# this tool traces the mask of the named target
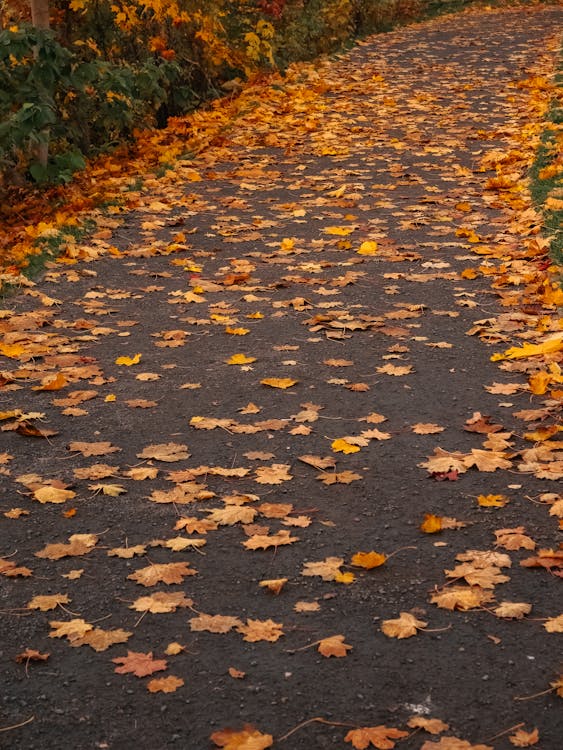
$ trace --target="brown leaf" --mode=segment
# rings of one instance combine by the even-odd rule
[[[68,621],[50,621],[50,625],[53,630],[49,633],[49,637],[56,638],[65,637],[71,642],[80,639],[88,632],[93,630],[93,626],[82,619],[79,618]]]
[[[455,609],[464,611],[480,607],[485,603],[490,602],[493,598],[493,593],[477,586],[453,586],[441,590],[435,591],[431,596],[430,601],[439,607],[451,610]]]
[[[420,750],[494,750],[494,748],[488,745],[479,744],[477,745],[473,745],[467,741],[451,736],[447,737],[443,737],[437,742],[427,741],[421,746]]]
[[[431,734],[438,734],[449,729],[449,725],[438,719],[428,719],[421,716],[413,716],[406,724],[411,728],[417,729],[419,728]]]
[[[301,574],[304,576],[320,576],[323,580],[328,581],[335,580],[336,576],[341,572],[340,567],[344,562],[343,558],[331,557],[327,557],[325,560],[317,562],[305,562]]]
[[[70,639],[72,647],[79,647],[83,645],[88,645],[94,650],[98,652],[104,651],[111,646],[117,643],[121,643],[126,642],[133,633],[121,629],[109,630],[105,630],[98,628],[93,628],[86,632],[83,636]]]
[[[409,374],[413,372],[413,368],[411,365],[401,366],[396,366],[389,363],[385,365],[377,367],[376,370],[379,373],[386,374],[394,376],[403,376]]]
[[[416,635],[420,629],[424,629],[428,623],[418,619],[408,612],[401,612],[400,617],[396,619],[384,620],[382,623],[381,629],[385,635],[399,639],[407,638]]]
[[[148,596],[138,597],[129,608],[140,612],[161,613],[175,612],[178,607],[192,607],[193,601],[185,596],[184,592],[156,592]]]
[[[364,750],[371,745],[379,750],[390,750],[395,747],[395,740],[408,736],[408,732],[381,725],[373,727],[363,727],[349,731],[345,737],[345,741],[351,743],[356,750]]]
[[[23,566],[19,566],[13,561],[0,558],[0,575],[3,575],[7,577],[28,577],[32,575],[32,571],[28,568]]]
[[[316,601],[311,602],[303,601],[297,601],[293,608],[295,612],[315,612],[320,610],[320,604]]]
[[[290,464],[273,464],[270,466],[256,468],[254,481],[261,484],[279,484],[292,479],[292,475],[289,474]]]
[[[346,636],[340,635],[335,635],[321,640],[318,645],[318,650],[324,657],[345,657],[348,651],[352,649],[352,646],[344,642]]]
[[[259,586],[267,589],[275,595],[278,595],[282,590],[288,580],[287,578],[282,578],[278,579],[266,579],[259,582]]]
[[[43,549],[35,553],[36,557],[44,558],[52,560],[57,560],[69,556],[78,556],[90,553],[94,548],[98,541],[98,537],[93,534],[74,534],[69,537],[69,544],[59,543],[47,544]]]
[[[422,435],[431,434],[436,434],[442,432],[445,428],[433,423],[419,423],[412,425],[411,429],[413,433]]]
[[[154,659],[152,652],[146,653],[130,651],[128,650],[127,655],[112,659],[112,662],[119,665],[114,671],[119,674],[125,674],[130,673],[140,678],[150,675],[157,671],[161,671],[167,668],[167,661],[163,659],[161,660]]]
[[[131,559],[137,555],[144,555],[146,552],[146,546],[140,544],[135,546],[120,548],[113,548],[107,551],[107,556],[116,556],[123,559]]]
[[[210,738],[214,743],[216,747],[223,748],[223,750],[265,750],[273,745],[273,736],[261,733],[253,725],[245,724],[242,730],[238,730],[226,728],[213,733]]]
[[[539,732],[537,728],[535,728],[530,732],[528,732],[523,729],[519,729],[513,734],[509,736],[509,740],[515,747],[529,747],[538,743],[540,738]]]
[[[172,675],[167,676],[169,677],[161,678],[157,678],[150,680],[147,684],[147,689],[152,693],[161,692],[168,693],[175,692],[180,687],[184,685],[184,679]]]
[[[275,534],[269,535],[254,535],[242,543],[245,548],[253,550],[262,549],[266,549],[270,547],[276,547],[290,544],[299,540],[299,537],[292,537],[289,531],[281,530]]]
[[[237,679],[243,679],[246,675],[246,673],[233,667],[229,667],[228,669],[228,673],[232,678]]]
[[[369,552],[359,552],[354,554],[351,561],[354,566],[370,570],[374,568],[379,567],[385,563],[388,557],[384,554],[375,552],[374,550]]]
[[[563,633],[563,614],[556,617],[548,618],[544,623],[544,627],[547,632],[554,633]]]
[[[191,631],[204,631],[221,634],[227,633],[233,629],[243,625],[242,621],[236,617],[217,615],[209,615],[201,613],[198,617],[192,618],[189,620]]]
[[[495,615],[500,618],[513,619],[520,619],[531,612],[532,608],[531,604],[523,602],[515,602],[503,601],[493,609]]]
[[[209,514],[208,519],[214,523],[220,525],[232,525],[236,523],[241,523],[245,524],[252,523],[257,513],[257,509],[248,506],[228,505],[223,508],[212,509],[208,511]]]
[[[49,657],[51,653],[41,653],[36,650],[27,648],[22,652],[15,657],[15,662],[20,663],[34,661],[46,661]]]
[[[164,462],[173,462],[189,458],[190,456],[186,445],[173,443],[170,443],[149,445],[141,452],[137,454],[137,458],[158,460]]]
[[[332,473],[323,472],[315,477],[326,485],[339,484],[348,484],[358,480],[363,479],[362,475],[356,473],[348,470]]]
[[[121,450],[121,448],[112,445],[111,442],[71,442],[68,446],[68,450],[74,452],[79,452],[85,457],[105,455]]]
[[[72,602],[66,594],[54,594],[52,595],[40,595],[33,597],[33,599],[28,602],[27,607],[29,609],[38,609],[42,611],[46,611],[54,609],[60,604],[67,604]]]
[[[246,624],[241,624],[236,627],[237,631],[243,635],[245,641],[252,642],[263,641],[276,642],[283,634],[283,624],[274,622],[270,619],[264,621],[256,620],[248,618]]]
[[[195,575],[197,571],[189,567],[190,563],[184,562],[179,562],[175,563],[153,564],[138,570],[127,577],[146,587],[155,585],[157,583],[162,582],[168,584],[175,584],[182,583],[185,576]]]

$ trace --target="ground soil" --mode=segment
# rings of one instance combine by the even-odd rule
[[[123,255],[51,269],[30,293],[4,301],[11,316],[36,313],[44,325],[26,331],[47,350],[19,363],[7,358],[2,369],[20,374],[5,386],[1,409],[45,413],[38,426],[59,432],[46,440],[4,431],[1,449],[13,457],[3,465],[0,509],[23,508],[29,515],[0,518],[1,555],[34,571],[32,576],[0,579],[2,685],[0,746],[23,750],[112,748],[208,748],[213,731],[250,722],[287,750],[351,747],[343,740],[350,727],[385,725],[405,730],[410,716],[438,717],[451,726],[444,734],[503,750],[512,747],[503,731],[520,723],[539,730],[541,750],[561,750],[562,700],[553,692],[526,701],[514,700],[546,690],[560,672],[560,634],[546,632],[540,620],[561,612],[561,579],[542,569],[518,566],[529,550],[512,551],[509,581],[494,588],[495,601],[530,602],[533,613],[519,621],[496,618],[490,610],[448,611],[428,601],[463,550],[494,550],[496,529],[523,526],[540,548],[557,545],[557,521],[536,498],[557,485],[516,470],[469,471],[454,481],[435,481],[421,465],[437,446],[465,453],[482,446],[484,436],[463,429],[476,411],[519,436],[524,428],[512,414],[536,403],[527,392],[497,396],[483,387],[516,380],[489,357],[510,345],[510,334],[485,340],[467,332],[503,312],[487,276],[462,278],[462,270],[480,264],[466,238],[455,233],[469,222],[484,243],[517,243],[503,206],[485,200],[484,186],[491,173],[478,171],[484,153],[511,148],[511,137],[526,127],[531,112],[518,81],[531,78],[563,18],[561,6],[447,17],[367,40],[344,56],[318,68],[327,83],[310,116],[306,96],[293,116],[232,130],[223,144],[187,165],[203,179],[190,182],[181,169],[161,181],[148,177],[137,208],[111,227],[111,242]],[[291,517],[310,516],[312,524],[302,529],[259,514],[254,522],[299,537],[293,544],[252,551],[241,546],[248,537],[240,523],[193,536],[173,529],[179,517],[204,517],[234,493],[259,495],[253,503],[292,503]],[[190,629],[191,609],[142,616],[129,605],[154,591],[184,592],[197,612],[280,622],[285,634],[275,642],[246,642],[240,633],[199,632]],[[152,492],[174,488],[167,473],[201,466],[251,469],[243,478],[208,473],[195,479],[215,496],[185,505],[150,501]],[[133,635],[101,652],[49,636],[51,622],[79,618],[107,630],[122,628]],[[199,571],[178,584],[143,587],[127,576],[148,564],[185,561]],[[113,660],[130,650],[168,659],[168,670],[145,678],[115,673]],[[98,534],[99,542],[90,554],[53,560],[34,556],[47,544],[66,541],[71,534]],[[178,551],[156,545],[132,560],[107,555],[109,550],[178,536],[205,538],[205,547]],[[21,475],[65,482],[77,495],[63,505],[37,502]],[[430,632],[400,640],[384,636],[380,623],[407,611],[427,622]],[[348,484],[323,484],[318,470],[298,459],[305,454],[335,457],[338,472],[355,471],[361,478]],[[303,564],[333,556],[343,558],[342,571],[357,574],[352,584],[302,575]],[[194,429],[193,416],[248,423],[284,419],[284,426],[245,435],[226,428]],[[333,441],[375,427],[391,435],[347,455],[330,450]],[[172,463],[137,457],[147,446],[172,442],[187,445],[191,457]],[[352,648],[344,658],[324,658],[310,643],[341,633]],[[466,527],[425,535],[418,526],[427,513],[463,520]],[[72,441],[110,441],[120,452],[90,458],[67,448]],[[96,391],[95,397],[78,405],[86,414],[71,416],[53,401],[79,389]],[[364,570],[351,566],[352,554],[372,550],[395,555],[379,568]],[[285,464],[292,478],[274,485],[255,482],[257,467]],[[30,390],[39,377],[66,370],[71,384],[56,392]],[[62,592],[72,601],[47,612],[26,608],[32,597]],[[185,681],[174,693],[150,693],[148,680],[172,674]],[[75,471],[100,463],[115,466],[114,475],[100,480],[78,479]],[[138,465],[158,467],[157,478],[137,482],[123,473]],[[499,493],[511,498],[503,508],[480,508],[476,496]],[[307,402],[321,406],[318,421],[301,423],[294,418]],[[47,661],[15,663],[15,656],[28,648],[51,654]],[[436,737],[418,731],[397,745],[411,750]],[[73,382],[73,366],[97,366],[102,374]],[[319,315],[349,313],[347,325],[326,328]],[[299,381],[285,391],[260,384],[271,376]],[[289,579],[277,597],[259,585],[260,580]],[[127,492],[115,497],[90,488],[96,483],[121,485]],[[416,423],[435,423],[446,429],[438,434],[413,434]],[[411,373],[396,377],[376,369],[387,364],[412,367]],[[244,366],[224,362],[242,351],[257,360]],[[367,240],[379,243],[375,256],[355,252]],[[319,611],[297,612],[293,606],[302,601],[319,603]],[[117,365],[116,357],[143,354],[135,366]],[[387,418],[379,425],[359,420],[376,411]],[[231,273],[251,274],[226,287],[221,281]],[[157,402],[150,408],[131,408],[131,398]],[[226,334],[225,325],[250,329],[247,335]],[[311,722],[282,740],[291,729],[317,716],[329,723]],[[163,653],[175,641],[186,648],[175,656]],[[250,401],[262,409],[256,414],[240,414]],[[250,451],[274,454],[267,460],[245,457]],[[188,302],[190,283],[204,302]],[[334,226],[352,228],[348,235],[326,232]],[[78,568],[84,573],[74,580],[61,577]],[[241,680],[229,675],[230,666],[246,673]],[[293,250],[280,249],[283,239],[294,239]],[[326,365],[327,360],[349,360],[352,365]],[[186,248],[168,252],[174,240]],[[310,434],[291,434],[301,424]]]

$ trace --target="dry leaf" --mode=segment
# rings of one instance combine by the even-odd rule
[[[276,547],[290,544],[299,540],[299,537],[292,537],[289,531],[281,530],[275,534],[269,535],[254,535],[242,543],[245,548],[253,550],[262,549],[266,549],[270,547]]]
[[[152,652],[146,653],[130,651],[128,649],[127,655],[112,659],[113,663],[120,665],[116,667],[114,671],[119,674],[126,674],[130,673],[140,678],[150,675],[157,671],[161,671],[166,669],[168,665],[166,660],[157,660],[153,658]]]
[[[243,679],[246,675],[246,673],[233,667],[229,667],[228,669],[228,673],[232,678],[237,679]]]
[[[22,652],[15,656],[15,660],[17,663],[21,663],[25,662],[26,664],[32,661],[46,661],[49,657],[51,653],[42,653],[36,650],[27,648]]]
[[[180,687],[184,685],[184,679],[172,675],[167,676],[169,677],[161,678],[154,678],[147,683],[147,688],[149,692],[154,693],[161,692],[168,693],[175,692]]]
[[[209,739],[214,742],[215,746],[227,750],[265,750],[273,745],[273,736],[259,732],[253,725],[245,724],[242,730],[238,730],[226,728],[213,733]]]
[[[538,743],[540,738],[539,732],[537,728],[535,728],[530,732],[528,732],[523,729],[516,730],[515,733],[509,736],[509,740],[515,747],[529,747]]]
[[[123,366],[131,366],[139,363],[142,356],[140,352],[131,357],[123,356],[119,357],[115,360],[115,364]]]
[[[352,565],[369,570],[383,565],[387,560],[387,555],[373,551],[369,552],[359,552],[354,554],[352,558]]]
[[[175,612],[178,607],[189,607],[193,606],[193,601],[185,596],[184,592],[156,592],[148,596],[140,597],[133,602],[129,608],[140,612],[161,613]]]
[[[155,585],[157,583],[162,582],[168,584],[173,584],[182,583],[185,576],[195,575],[197,571],[189,567],[190,563],[184,562],[176,562],[178,563],[153,564],[138,570],[127,577],[146,587]]]
[[[250,642],[264,641],[276,642],[283,634],[283,624],[274,622],[270,619],[264,621],[256,620],[248,618],[245,624],[240,624],[236,627],[237,631],[244,636],[244,640]]]
[[[52,560],[58,560],[68,556],[78,556],[90,553],[94,548],[98,541],[98,537],[93,534],[75,534],[70,536],[68,544],[58,543],[48,544],[41,550],[35,553],[36,557],[44,558]]]
[[[331,449],[336,452],[341,452],[346,454],[358,452],[360,451],[360,447],[349,442],[345,439],[342,438],[334,440],[331,444]]]
[[[511,619],[520,619],[531,612],[532,608],[532,605],[524,602],[515,602],[503,601],[493,609],[494,613],[497,617]]]
[[[345,638],[343,635],[335,635],[321,640],[318,645],[318,650],[324,657],[345,657],[348,651],[352,649],[352,646],[344,642]]]
[[[545,621],[543,625],[546,631],[552,633],[563,633],[563,614],[556,617],[550,618]]]
[[[287,578],[281,578],[279,579],[266,579],[259,582],[259,586],[266,588],[271,592],[276,595],[278,595],[286,584],[288,580]]]
[[[79,452],[86,457],[104,455],[122,450],[118,447],[112,446],[110,442],[93,442],[89,443],[85,442],[77,442],[76,441],[69,443],[68,450],[75,452]]]
[[[390,750],[395,747],[395,740],[408,736],[408,732],[381,725],[373,727],[363,727],[349,731],[345,737],[345,741],[351,743],[356,750],[364,750],[372,746],[380,750]]]
[[[70,490],[61,489],[53,486],[43,486],[33,492],[33,497],[41,503],[43,504],[48,503],[53,503],[58,504],[66,502],[66,501],[75,497],[76,493]]]
[[[478,586],[453,586],[444,589],[435,591],[431,596],[430,601],[439,607],[451,610],[455,609],[464,611],[481,607],[486,603],[493,599],[493,593]]]
[[[150,459],[166,462],[173,462],[189,458],[190,454],[187,450],[187,446],[174,443],[161,444],[149,445],[141,452],[137,454],[137,458]]]
[[[242,621],[236,617],[217,615],[211,615],[202,614],[189,620],[191,631],[206,631],[221,634],[227,633],[233,629],[243,625]]]
[[[126,642],[133,633],[121,629],[109,630],[105,630],[98,628],[92,628],[86,632],[83,636],[69,639],[72,647],[79,647],[84,645],[88,645],[94,650],[98,652],[104,651],[114,644]]]
[[[438,719],[430,719],[420,716],[414,716],[406,723],[410,728],[419,729],[419,728],[431,734],[438,734],[449,729],[449,725]]]
[[[382,622],[381,629],[385,635],[399,639],[415,636],[420,629],[424,629],[428,623],[418,619],[408,612],[401,612],[400,617],[396,619],[386,620]]]
[[[290,465],[288,464],[273,464],[270,466],[256,468],[254,481],[261,484],[281,484],[282,482],[291,480],[293,475],[289,474]]]
[[[305,562],[301,574],[304,576],[319,576],[326,581],[333,581],[340,572],[340,567],[344,562],[343,558],[331,557],[327,557],[324,561],[314,562]]]
[[[264,385],[274,388],[286,390],[296,384],[300,381],[294,379],[288,378],[267,378],[259,381]]]
[[[42,611],[46,611],[54,609],[60,604],[67,604],[72,602],[66,594],[54,594],[52,595],[40,595],[33,597],[33,599],[28,602],[27,607],[29,609],[38,609]]]

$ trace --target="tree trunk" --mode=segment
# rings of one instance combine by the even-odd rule
[[[30,0],[30,5],[33,25],[39,29],[49,29],[50,25],[49,8],[49,0]],[[49,150],[48,139],[49,135],[47,131],[47,140],[37,146],[36,153],[37,159],[41,166],[46,167],[48,160],[48,148]]]

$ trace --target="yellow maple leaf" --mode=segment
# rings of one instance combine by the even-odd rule
[[[491,494],[487,495],[479,495],[477,498],[478,504],[483,507],[502,507],[509,502],[509,498],[505,496],[500,494],[497,495]]]
[[[346,236],[350,234],[354,231],[353,227],[332,226],[325,228],[325,232],[329,234],[334,235]]]
[[[31,390],[40,391],[53,391],[61,389],[68,384],[68,381],[64,374],[59,372],[54,378],[52,377],[45,379],[40,386],[34,386]]]
[[[352,565],[369,570],[381,566],[386,562],[387,558],[385,554],[378,553],[374,551],[368,552],[359,552],[353,555],[352,560]]]
[[[442,517],[431,514],[425,514],[422,524],[420,526],[420,530],[426,533],[436,533],[442,530]]]
[[[290,378],[267,378],[260,380],[261,384],[274,388],[285,389],[289,388],[298,383],[300,381]]]
[[[520,347],[512,347],[508,349],[503,353],[497,353],[491,356],[491,361],[496,361],[508,359],[512,359],[525,358],[538,355],[549,354],[563,350],[563,338],[552,338],[540,344],[525,343]]]
[[[43,504],[48,503],[63,503],[67,500],[74,498],[77,494],[75,492],[51,486],[43,486],[34,491],[33,495],[36,500]]]
[[[350,584],[354,582],[356,577],[355,577],[354,573],[350,572],[341,572],[339,571],[335,574],[334,579],[335,581],[346,585]]]
[[[378,248],[377,242],[373,241],[364,241],[360,246],[358,250],[357,249],[357,254],[368,256],[376,255]]]
[[[233,335],[238,335],[240,336],[248,334],[251,330],[241,327],[234,328],[230,326],[226,326],[225,331],[225,333]]]
[[[358,452],[360,451],[360,447],[347,442],[344,438],[340,438],[333,441],[331,445],[332,450],[336,452],[342,452],[346,454]]]
[[[136,364],[140,362],[142,356],[140,352],[131,357],[123,356],[119,357],[115,360],[115,364],[120,365],[127,366],[131,366]]]
[[[238,354],[233,354],[226,362],[227,364],[232,365],[239,365],[248,364],[256,361],[256,357],[250,357],[242,353]]]

